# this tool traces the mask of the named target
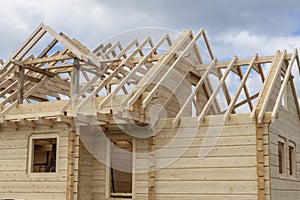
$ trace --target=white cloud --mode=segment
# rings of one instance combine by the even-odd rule
[[[134,12],[128,13],[130,10],[123,9],[115,3],[110,4],[105,1],[87,0],[84,1],[80,0],[45,0],[41,1],[37,0],[3,0],[0,4],[0,11],[1,15],[0,22],[1,29],[0,36],[0,57],[7,59],[28,36],[41,22],[49,25],[58,32],[63,32],[71,37],[75,37],[76,38],[91,49],[111,35],[126,30],[134,28],[152,25],[156,25],[149,16],[140,12]]]
[[[264,49],[271,49],[272,54],[274,45],[263,47],[258,45],[262,43],[275,44],[281,49],[282,42],[286,39],[285,35],[299,32],[300,21],[299,20],[300,6],[293,6],[299,1],[293,0],[279,1],[281,0],[263,1],[254,0],[252,1],[241,1],[229,0],[225,1],[205,0],[201,1],[195,0],[190,0],[188,4],[186,2],[178,0],[166,0],[162,1],[156,0],[148,1],[130,0],[111,0],[107,1],[103,0],[1,0],[0,5],[0,11],[1,15],[0,24],[1,29],[0,36],[0,57],[6,58],[21,44],[37,25],[43,22],[49,25],[59,32],[62,31],[69,35],[78,39],[83,43],[92,48],[100,42],[112,35],[129,29],[145,27],[160,27],[171,28],[180,31],[187,29],[197,30],[203,27],[207,30],[214,43],[218,44],[217,50],[231,45],[232,46],[229,52],[247,53],[245,49],[252,53],[256,51],[264,51]],[[244,38],[260,42],[248,44],[247,48],[244,48],[243,44]],[[291,38],[291,47],[293,44],[293,38]],[[269,42],[269,36],[273,37]]]
[[[300,36],[268,36],[251,34],[246,31],[242,31],[234,34],[230,33],[220,34],[215,38],[213,45],[215,53],[218,58],[228,58],[225,60],[232,59],[233,55],[237,55],[240,59],[252,57],[256,52],[261,56],[274,55],[277,50],[282,50],[286,49],[291,54],[295,48],[299,48],[300,44]],[[262,86],[260,78],[255,71],[249,75],[247,83],[249,90],[252,95],[260,91]],[[300,93],[300,78],[298,68],[294,64],[292,72],[294,79],[295,86],[298,96]],[[234,88],[235,85],[239,84],[239,80],[233,78],[233,77],[229,77],[227,84],[229,88]],[[263,66],[265,76],[266,76],[270,65]]]
[[[250,57],[254,55],[255,53],[259,53],[259,55],[272,55],[278,50],[283,50],[285,49],[291,52],[295,48],[299,48],[300,44],[300,36],[296,36],[291,35],[287,36],[271,36],[250,34],[248,31],[243,31],[236,33],[228,33],[220,34],[214,38],[213,43],[215,47],[216,55],[219,57],[231,57],[235,54],[241,58]]]

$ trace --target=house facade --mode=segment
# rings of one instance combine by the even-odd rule
[[[103,44],[91,51],[77,40],[56,32],[47,25],[41,24],[9,59],[1,64],[0,83],[0,199],[11,200],[23,199],[30,200],[50,199],[85,200],[119,199],[164,200],[184,199],[237,200],[243,199],[272,200],[282,199],[295,200],[300,196],[300,112],[294,77],[299,77],[299,61],[297,49],[292,52],[278,51],[273,55],[261,57],[257,54],[248,59],[239,59],[236,55],[229,61],[219,62],[214,56],[203,28],[194,35],[192,31],[184,31],[174,39],[167,34],[157,38],[134,39],[126,45],[119,42]]]

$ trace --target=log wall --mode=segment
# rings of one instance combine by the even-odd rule
[[[291,200],[298,199],[300,195],[300,136],[300,125],[299,116],[296,109],[295,100],[291,92],[290,88],[288,86],[286,96],[285,105],[281,106],[277,119],[273,121],[270,125],[269,132],[269,147],[270,177],[270,191],[272,200],[282,200],[280,199]],[[289,174],[289,155],[288,148],[291,143],[294,143],[296,152],[295,157],[295,162],[296,172],[293,176]],[[284,140],[285,144],[285,159],[283,160],[284,164],[283,174],[279,174],[278,146],[278,142]]]
[[[42,199],[47,200],[64,200],[66,199],[68,155],[68,141],[69,129],[67,125],[60,123],[62,124],[55,124],[53,128],[38,125],[34,128],[21,127],[18,129],[12,129],[2,128],[0,135],[0,199],[19,199],[38,200]],[[57,167],[55,173],[34,173],[30,172],[30,163],[28,166],[29,158],[31,154],[29,151],[30,138],[38,136],[47,137],[49,134],[58,136],[57,159]]]

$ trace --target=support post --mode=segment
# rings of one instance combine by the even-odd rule
[[[17,67],[19,68],[18,79],[18,85],[17,100],[17,104],[21,104],[23,103],[24,87],[24,76],[25,68],[22,66]]]
[[[149,148],[148,146],[150,157],[149,159],[150,161],[148,176],[148,200],[155,200],[155,152],[155,136],[151,136],[149,139],[149,144],[148,142]]]
[[[75,131],[71,131],[69,132],[68,149],[68,165],[67,172],[68,170],[67,183],[67,200],[75,200],[74,195],[75,189],[75,179],[77,174],[75,174],[75,161],[76,163],[75,156],[75,147],[76,133]]]
[[[80,66],[79,61],[76,57],[74,60],[73,66],[74,65],[71,78],[71,90],[70,97],[73,101],[74,100],[73,97],[78,93],[79,89],[79,68]]]

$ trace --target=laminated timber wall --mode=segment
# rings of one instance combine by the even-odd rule
[[[68,153],[69,127],[63,123],[55,123],[52,129],[47,126],[37,125],[34,129],[27,127],[20,127],[19,129],[11,128],[2,128],[0,135],[0,199],[28,199],[32,200],[49,199],[66,199],[67,187],[67,178],[69,177],[68,170]],[[58,134],[58,144],[57,151],[58,155],[56,173],[51,173],[37,174],[28,172],[28,157],[30,156],[29,147],[29,137],[42,135],[47,138],[48,134]]]
[[[109,194],[111,189],[109,184],[110,180],[108,173],[110,173],[110,169],[106,165],[95,158],[91,154],[86,148],[83,143],[80,143],[79,164],[78,196],[78,200],[97,200],[110,199]],[[138,199],[148,199],[148,174],[147,172],[149,167],[148,163],[149,157],[144,155],[142,156],[138,153],[147,153],[148,149],[148,139],[135,139],[135,150],[136,154],[134,167],[137,172],[143,171],[145,173],[138,173],[134,174],[133,183],[133,198]],[[110,138],[113,140],[120,139],[120,138],[124,139],[133,140],[120,131],[116,131],[111,134]],[[99,149],[104,148],[103,151],[104,153],[106,147],[99,147]]]
[[[66,116],[57,115],[61,107],[65,102],[61,101],[59,102],[46,102],[35,104],[28,104],[20,105],[16,108],[11,110],[10,114],[5,116],[6,120],[1,122],[0,141],[0,199],[18,199],[33,200],[48,199],[54,200],[77,199],[78,177],[78,160],[79,138],[72,125],[72,121]],[[31,141],[33,139],[57,138],[57,146],[56,151],[57,155],[56,164],[56,173],[33,173],[30,169],[31,167],[30,160],[33,156],[32,152]],[[21,118],[29,118],[32,120],[25,120]]]
[[[182,122],[182,129],[172,128],[171,120],[160,121],[158,126],[163,126],[160,132],[155,137],[155,151],[165,151],[180,149],[184,150],[184,154],[177,158],[172,154],[166,157],[164,153],[155,153],[155,163],[174,161],[163,168],[155,170],[154,191],[154,198],[158,200],[178,200],[183,198],[192,200],[201,199],[220,200],[226,199],[230,200],[247,199],[257,199],[257,186],[256,133],[256,124],[249,121],[249,114],[233,116],[229,123],[222,127],[221,123],[210,126],[210,117],[204,122],[197,126],[196,118],[185,118]],[[105,165],[95,159],[81,143],[79,166],[79,199],[87,199],[100,200],[105,199],[105,190],[107,190],[106,169]],[[150,166],[149,161],[151,153],[149,150],[149,139],[136,139],[136,148],[135,169],[133,193],[134,198],[141,200],[148,200],[151,196],[148,189],[150,186],[148,170]],[[204,143],[204,139],[212,140],[217,139],[216,144],[204,158],[199,157],[199,151],[204,144],[209,148],[209,143]],[[206,133],[209,128],[221,130],[220,136],[216,138],[212,135],[207,137]],[[124,133],[115,132],[110,135],[111,139],[127,137]],[[166,146],[173,140],[177,140],[172,146]],[[148,151],[148,157],[140,153]],[[187,143],[191,140],[191,145],[187,147]],[[214,116],[211,118],[218,118],[218,116]],[[144,173],[137,172],[147,171]]]
[[[283,199],[288,200],[293,200],[299,198],[300,186],[300,151],[299,147],[300,143],[300,131],[299,116],[297,112],[297,106],[294,97],[291,93],[292,93],[292,85],[288,83],[287,91],[287,95],[285,100],[286,104],[280,107],[278,118],[270,124],[269,131],[269,135],[264,134],[266,139],[270,139],[264,143],[270,145],[265,145],[269,151],[267,152],[269,163],[269,177],[270,175],[269,189],[270,195],[272,200],[279,200]],[[285,139],[286,149],[286,157],[283,162],[285,162],[285,169],[283,174],[279,174],[278,148],[278,144],[279,138]],[[294,175],[289,175],[289,155],[288,150],[289,142],[294,142],[296,151],[295,154],[295,169],[296,171]],[[267,129],[265,129],[265,134],[269,130]]]
[[[255,124],[251,123],[248,115],[238,115],[232,117],[230,122],[224,126],[220,123],[210,124],[211,119],[219,116],[214,116],[197,126],[196,119],[191,118],[187,118],[181,122],[182,130],[178,133],[178,130],[165,126],[161,132],[155,138],[155,148],[169,148],[173,149],[180,148],[185,148],[185,142],[193,137],[191,146],[188,147],[181,157],[175,160],[171,165],[159,170],[155,173],[155,199],[165,200],[182,199],[186,199],[221,200],[226,199],[230,200],[239,199],[257,199],[257,172],[256,149],[256,129]],[[208,148],[215,143],[206,143],[205,140],[216,140],[216,144],[204,158],[199,157],[199,151],[203,148]],[[173,146],[168,147],[164,146],[172,141],[175,133],[179,134],[176,139],[178,142]],[[157,161],[170,159],[170,157],[166,157],[162,155],[156,154]],[[208,129],[217,131],[221,131],[219,136],[213,131],[206,136]],[[196,129],[196,135],[193,134]]]

